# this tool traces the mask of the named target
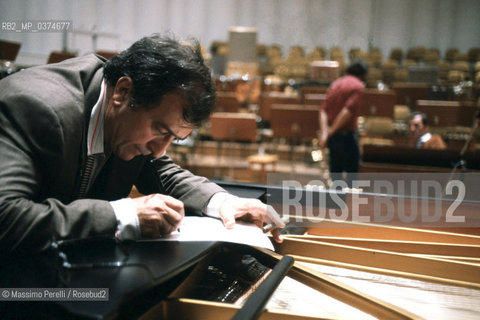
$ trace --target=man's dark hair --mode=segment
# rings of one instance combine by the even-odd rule
[[[345,72],[348,74],[358,77],[362,77],[368,73],[368,65],[364,60],[360,59],[356,59],[348,66]]]
[[[164,95],[173,91],[178,91],[183,95],[187,103],[183,111],[183,117],[186,122],[197,125],[208,118],[212,112],[216,96],[215,87],[212,81],[209,69],[205,66],[198,41],[194,40],[187,44],[183,44],[168,36],[156,34],[140,39],[127,49],[123,51],[105,63],[104,70],[105,79],[109,85],[115,86],[120,77],[127,76],[133,80],[132,105],[136,107],[153,107],[159,103]]]
[[[410,119],[413,119],[416,115],[417,117],[417,115],[421,117],[423,125],[426,126],[428,125],[428,118],[426,114],[422,112],[413,112],[412,114],[411,112]]]

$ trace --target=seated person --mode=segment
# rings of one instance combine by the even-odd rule
[[[430,128],[428,124],[428,120],[427,116],[423,113],[415,112],[411,114],[409,121],[409,129],[410,137],[415,148],[434,149],[446,149],[446,145],[440,135],[436,134],[431,134],[429,131]]]

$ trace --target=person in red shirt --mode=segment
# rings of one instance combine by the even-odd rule
[[[361,99],[365,90],[365,86],[363,82],[368,71],[368,65],[362,60],[356,60],[346,68],[346,74],[333,82],[328,88],[325,101],[321,106],[320,113],[320,134],[319,141],[321,148],[329,147],[329,162],[331,177],[332,181],[344,180],[350,188],[358,170],[358,166],[360,155],[358,144],[357,125],[357,120],[359,113]],[[346,178],[342,177],[344,172],[346,172]]]

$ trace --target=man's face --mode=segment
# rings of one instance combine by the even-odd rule
[[[122,159],[127,161],[139,155],[147,155],[151,154],[155,157],[161,157],[167,148],[174,139],[185,139],[192,131],[194,126],[185,122],[182,117],[183,107],[183,99],[179,93],[169,93],[164,95],[161,101],[157,106],[148,109],[140,108],[135,112],[128,104],[123,104],[113,116],[111,137],[109,140],[113,153]]]
[[[420,137],[424,132],[425,127],[424,127],[423,123],[422,118],[420,115],[416,115],[411,119],[409,121],[409,129],[410,135],[412,135],[414,137]]]

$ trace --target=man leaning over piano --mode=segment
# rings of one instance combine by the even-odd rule
[[[216,96],[209,69],[204,65],[198,43],[184,44],[164,35],[155,35],[141,39],[109,61],[92,54],[55,64],[29,68],[3,79],[0,86],[0,259],[40,251],[48,247],[52,241],[110,235],[119,239],[157,238],[176,230],[185,213],[200,216],[207,215],[221,218],[227,228],[233,227],[237,218],[248,220],[261,227],[265,223],[276,223],[280,228],[284,225],[272,208],[255,199],[239,198],[229,194],[216,184],[180,168],[164,153],[173,140],[186,138],[195,126],[209,118]],[[132,199],[127,197],[133,185],[145,196]],[[279,231],[275,230],[274,238],[280,242]]]

